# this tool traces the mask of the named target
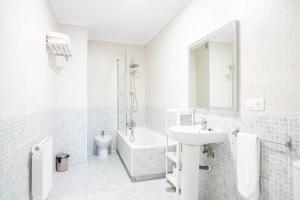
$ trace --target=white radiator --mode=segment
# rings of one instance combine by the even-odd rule
[[[33,200],[45,200],[47,199],[49,194],[52,187],[52,183],[53,163],[53,138],[49,137],[44,138],[41,142],[37,144],[32,147],[32,194]]]

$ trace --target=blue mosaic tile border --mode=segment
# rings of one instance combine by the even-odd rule
[[[86,132],[87,124],[86,109],[82,109],[60,109],[25,115],[9,119],[0,120],[0,187],[0,199],[19,200],[29,200],[30,196],[31,146],[43,137],[48,136],[54,137],[54,154],[61,152],[66,152],[71,154],[70,160],[70,164],[73,165],[87,160]]]
[[[299,129],[300,125],[299,120],[277,117],[234,116],[236,115],[228,116],[215,114],[205,113],[205,117],[208,121],[208,126],[224,130],[228,133],[228,137],[225,143],[216,145],[211,145],[215,154],[215,158],[210,158],[209,162],[213,169],[208,174],[208,191],[205,199],[211,199],[215,200],[222,199],[226,200],[237,199],[243,199],[239,194],[237,190],[236,175],[236,137],[231,133],[236,127],[240,127],[241,131],[255,134],[263,138],[285,141],[290,135],[293,140],[292,152],[289,153],[288,149],[279,145],[262,142],[261,145],[261,154],[260,185],[261,191],[260,200],[284,200],[293,199],[292,176],[293,171],[291,165],[292,160],[299,155],[299,138],[300,134]]]
[[[51,136],[55,133],[54,124],[54,114],[52,111],[26,115],[4,120],[0,120],[0,178],[0,199],[19,200],[19,199],[26,200],[30,200],[30,173],[31,167],[30,158],[31,146],[38,141],[40,137]]]
[[[54,153],[57,154],[62,152],[64,153],[68,153],[71,155],[69,161],[70,165],[75,165],[87,161],[87,109],[83,108],[76,108],[72,109],[58,109],[54,111],[56,117],[55,121],[56,125],[56,130],[54,136]]]

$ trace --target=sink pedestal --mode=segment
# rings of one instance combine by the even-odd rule
[[[199,194],[199,189],[200,185],[199,178],[199,173],[200,153],[200,146],[195,146],[182,144],[182,168],[181,189],[181,195],[183,200],[198,200]]]
[[[182,154],[181,191],[182,196],[183,200],[198,200],[199,193],[200,189],[199,172],[200,156],[200,150],[202,145],[221,143],[226,139],[227,135],[226,133],[220,130],[214,129],[203,129],[198,126],[178,126],[169,128],[169,131],[175,140],[182,144]]]

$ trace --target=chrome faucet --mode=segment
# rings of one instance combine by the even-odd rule
[[[201,129],[204,130],[205,130],[207,129],[207,125],[208,123],[206,119],[202,117],[202,121],[200,122],[194,122],[194,125],[201,125]]]
[[[206,130],[207,129],[207,125],[208,123],[206,119],[204,117],[201,122],[202,130]]]
[[[136,124],[132,119],[131,121],[127,123],[127,127],[131,130],[136,126]]]
[[[197,116],[197,110],[195,109],[193,109],[193,117],[194,115],[193,120],[193,124],[196,125],[201,125],[202,128],[200,129],[205,130],[207,129],[208,122],[204,116],[200,114],[199,117],[203,119],[202,120],[201,122],[197,122],[195,119],[196,114]]]
[[[104,137],[105,134],[103,130],[101,133],[102,138],[103,137]]]

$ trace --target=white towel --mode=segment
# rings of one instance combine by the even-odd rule
[[[62,33],[54,32],[48,32],[47,35],[47,42],[49,46],[53,45],[55,46],[59,45],[57,46],[64,46],[68,48],[70,51],[71,47],[71,43],[70,38],[68,35]]]
[[[238,190],[243,197],[249,200],[258,200],[259,196],[259,182],[260,160],[260,147],[257,135],[246,133],[239,133],[237,137],[237,178]]]
[[[51,44],[62,45],[68,46],[69,49],[71,46],[70,41],[64,40],[65,39],[55,38],[49,38],[48,37],[47,42]]]
[[[67,41],[59,38],[47,38],[47,45],[51,48],[54,53],[59,54],[70,54],[71,46],[70,42]],[[59,58],[56,58],[56,60],[57,66],[61,66],[66,64],[62,62],[59,62],[63,59]]]
[[[47,34],[47,38],[50,38],[48,39],[52,38],[61,39],[67,41],[69,44],[70,42],[70,37],[67,35],[62,33],[54,32],[48,32]]]

